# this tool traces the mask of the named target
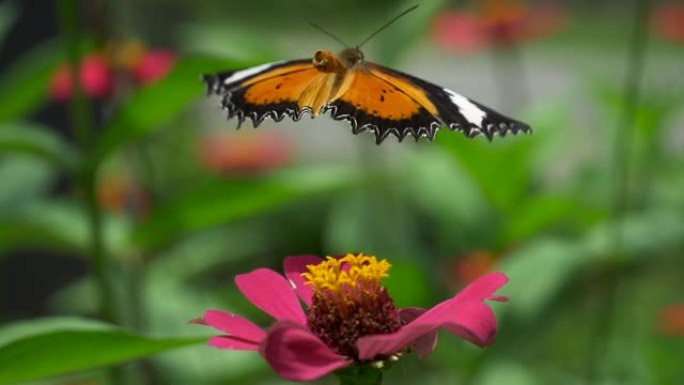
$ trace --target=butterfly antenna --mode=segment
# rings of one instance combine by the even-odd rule
[[[347,48],[351,47],[350,46],[333,34],[327,31],[318,25],[310,21],[308,21],[311,26],[317,29],[326,35],[332,38]]]
[[[407,9],[396,16],[384,25],[374,32],[368,37],[360,44],[359,44],[357,48],[360,48],[379,33],[384,30],[400,18],[418,8],[419,4],[417,4]]]

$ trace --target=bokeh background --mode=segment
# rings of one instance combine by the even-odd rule
[[[386,384],[684,384],[684,2],[650,0],[538,1],[509,0],[433,1],[376,1],[62,0],[3,1],[0,7],[0,385],[28,381],[41,384],[283,384],[256,353],[217,351],[204,344],[211,331],[187,322],[212,307],[243,314],[266,326],[271,321],[240,296],[233,284],[233,275],[263,266],[279,269],[284,256],[306,254],[328,255],[359,251],[387,258],[394,265],[386,282],[398,306],[431,306],[488,271],[504,271],[511,281],[501,292],[511,301],[495,305],[500,327],[496,344],[483,350],[445,334],[433,356],[423,361],[407,356],[386,375]],[[394,137],[377,147],[371,134],[352,135],[349,126],[326,117],[298,122],[267,122],[254,131],[248,123],[238,132],[214,99],[204,97],[200,74],[278,60],[310,57],[316,49],[340,50],[340,45],[308,25],[310,19],[354,45],[400,11],[416,3],[422,5],[364,46],[366,58],[449,87],[532,125],[535,134],[471,140],[449,130],[440,130],[436,140],[398,143]]]

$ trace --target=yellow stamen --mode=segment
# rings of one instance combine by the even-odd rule
[[[371,284],[377,284],[383,278],[388,276],[387,272],[391,266],[385,259],[379,260],[374,256],[348,254],[339,259],[328,256],[326,260],[316,265],[307,265],[308,272],[301,275],[307,280],[307,284],[313,286],[315,290],[326,289],[337,291],[346,286],[357,287],[360,283]]]

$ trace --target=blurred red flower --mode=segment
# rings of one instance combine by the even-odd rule
[[[87,54],[81,59],[80,68],[80,79],[85,96],[92,99],[103,99],[111,95],[115,85],[115,72],[121,71],[129,75],[136,84],[143,85],[151,84],[162,78],[172,69],[176,59],[176,54],[167,50],[159,50],[149,51],[140,42],[128,42],[111,44],[107,49]],[[73,93],[73,81],[70,68],[67,62],[59,65],[54,72],[50,81],[49,92],[54,101],[63,102],[69,99]]]
[[[662,309],[659,316],[659,329],[664,334],[672,336],[684,336],[684,303],[669,306]]]
[[[493,252],[485,250],[475,250],[461,256],[456,262],[452,270],[459,285],[462,286],[477,279],[491,271],[494,267],[496,260],[496,256]]]
[[[511,45],[546,36],[559,30],[565,24],[565,15],[561,8],[553,3],[547,3],[531,6],[525,5],[515,0],[475,0],[475,6],[476,12],[470,12],[453,10],[445,12],[438,16],[434,22],[433,27],[434,36],[437,44],[442,47],[462,51],[470,51],[492,46],[498,47]]]
[[[257,131],[240,131],[238,132],[222,132],[206,134],[201,140],[198,153],[201,163],[209,170],[223,174],[231,174],[258,173],[276,169],[284,165],[291,158],[291,149],[284,135],[275,132]]]
[[[654,30],[663,38],[679,43],[684,43],[684,4],[678,3],[667,3],[658,7],[653,13],[651,20],[651,24]]]
[[[97,197],[100,207],[110,212],[118,214],[129,214],[138,218],[143,218],[148,214],[150,207],[149,197],[144,188],[137,183],[132,177],[124,174],[111,174],[104,176],[98,180],[97,189]]]

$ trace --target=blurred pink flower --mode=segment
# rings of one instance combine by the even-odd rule
[[[96,99],[105,98],[110,95],[113,84],[113,78],[107,61],[103,55],[97,54],[90,54],[82,58],[80,66],[80,81],[82,85],[84,95],[89,98]],[[50,82],[50,94],[55,101],[63,102],[69,99],[73,92],[73,82],[71,70],[68,64],[61,64],[55,71]]]
[[[684,4],[678,3],[666,3],[659,6],[654,12],[651,21],[652,26],[661,37],[677,43],[684,43]]]
[[[141,84],[148,84],[153,83],[167,75],[174,66],[176,59],[176,54],[167,50],[155,50],[145,52],[137,63],[132,68],[132,73],[135,80]]]
[[[453,10],[443,13],[436,18],[433,25],[433,31],[436,42],[439,46],[460,51],[471,51],[492,46],[497,47],[512,45],[549,35],[562,28],[565,22],[565,14],[555,3],[548,3],[532,6],[524,5],[515,0],[480,0],[475,2],[479,12],[469,12]]]
[[[662,309],[659,318],[659,323],[660,331],[664,334],[672,336],[684,336],[684,304],[678,304],[669,306]]]
[[[201,140],[198,151],[200,162],[209,170],[223,174],[240,174],[264,172],[282,167],[291,158],[291,149],[284,135],[275,132],[257,131],[242,131],[238,132],[223,132],[206,134]]]
[[[85,96],[92,99],[102,99],[111,96],[115,86],[114,73],[120,71],[131,76],[136,83],[142,85],[152,84],[165,76],[173,67],[177,58],[173,52],[165,50],[148,51],[141,43],[134,41],[125,41],[127,42],[112,43],[106,49],[85,55],[81,61],[80,68],[81,82]],[[69,65],[65,63],[58,66],[54,72],[50,81],[49,89],[52,99],[58,102],[68,101],[73,92],[73,82]]]
[[[310,381],[321,377],[333,371],[353,365],[386,360],[394,360],[400,353],[411,351],[422,357],[429,355],[437,344],[437,329],[442,328],[481,347],[493,343],[497,328],[495,315],[483,300],[507,300],[493,293],[507,282],[507,277],[500,273],[491,273],[473,282],[453,297],[429,309],[413,308],[396,308],[386,289],[379,282],[385,277],[390,266],[386,261],[359,254],[349,254],[341,257],[329,257],[325,260],[315,256],[287,257],[284,262],[285,278],[271,269],[261,268],[235,278],[237,287],[247,299],[260,309],[273,317],[277,321],[266,330],[239,316],[217,310],[208,310],[203,317],[190,322],[211,326],[225,334],[209,339],[210,345],[220,349],[259,351],[276,373],[286,379],[296,381]],[[308,311],[303,310],[300,301],[305,304]]]

